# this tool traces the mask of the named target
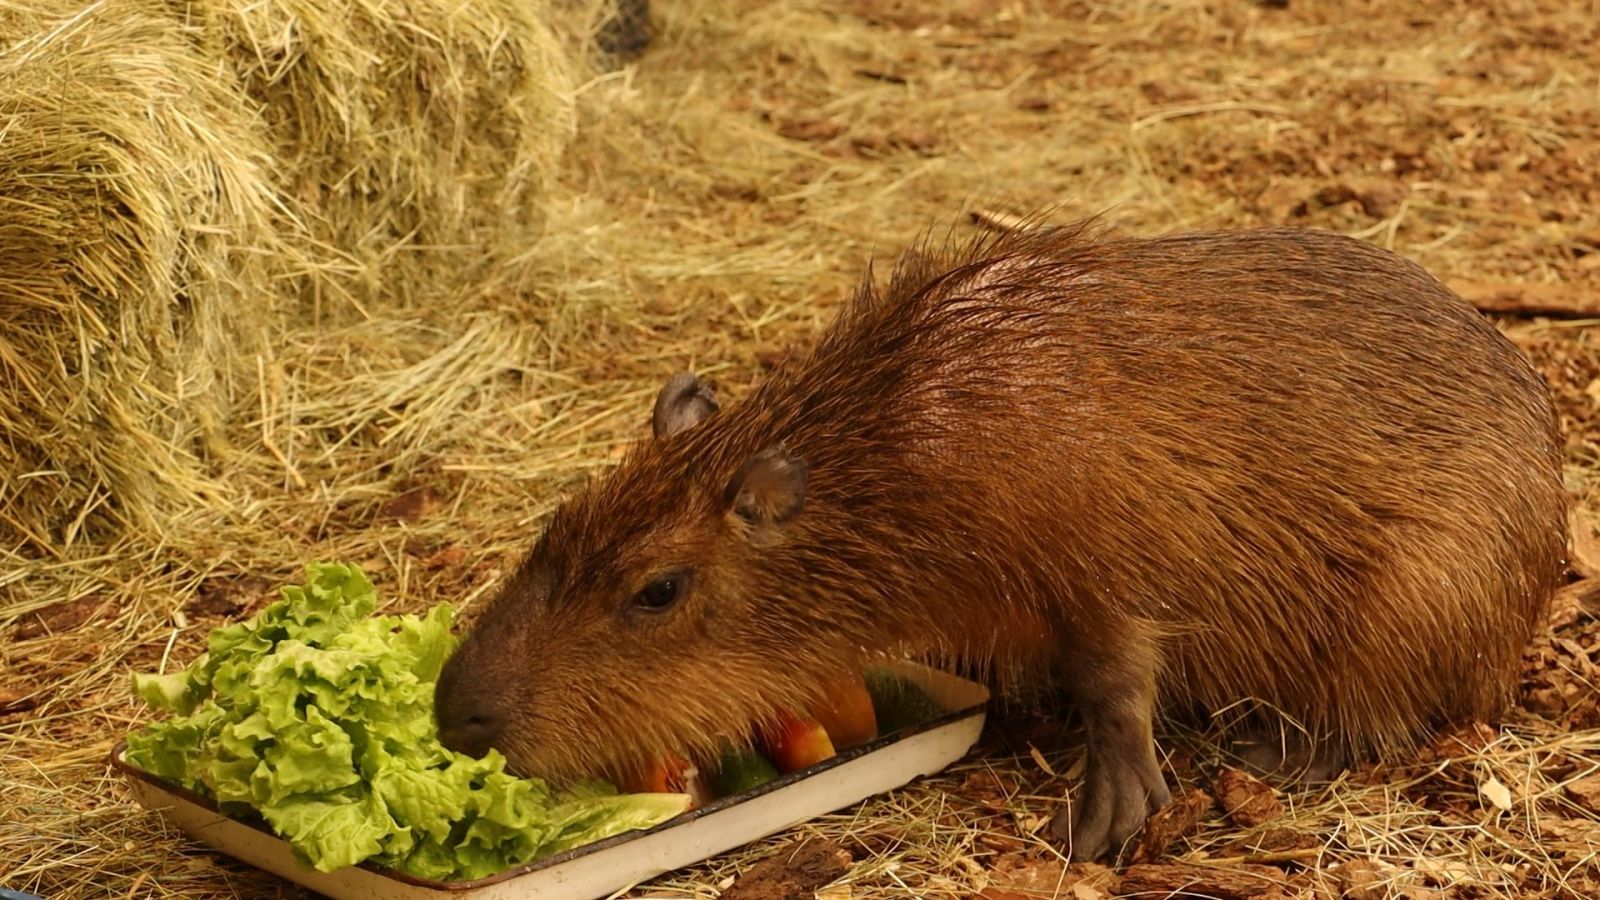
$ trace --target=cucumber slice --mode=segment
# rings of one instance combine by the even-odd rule
[[[884,669],[869,669],[865,674],[868,691],[872,697],[879,734],[885,735],[939,716],[947,712],[915,683]]]
[[[780,775],[772,763],[752,748],[731,746],[724,749],[717,763],[715,772],[707,779],[708,785],[716,796],[724,797],[740,793],[774,780]]]

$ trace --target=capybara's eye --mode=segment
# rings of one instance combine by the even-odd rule
[[[658,612],[670,608],[680,596],[681,579],[670,576],[655,580],[637,593],[633,599],[633,606],[643,611]]]

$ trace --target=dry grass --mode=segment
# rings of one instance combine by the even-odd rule
[[[127,672],[194,654],[207,628],[250,607],[309,558],[352,558],[370,567],[385,597],[406,608],[483,596],[573,480],[603,468],[644,425],[651,390],[670,372],[693,364],[738,396],[772,352],[809,338],[868,260],[973,207],[1059,207],[1062,217],[1104,210],[1126,230],[1145,232],[1284,221],[1367,235],[1458,281],[1561,281],[1600,290],[1599,10],[1594,3],[1344,2],[1273,9],[1249,4],[1063,2],[918,4],[900,0],[806,0],[757,6],[683,0],[657,4],[663,37],[639,64],[583,86],[576,131],[550,192],[544,238],[517,258],[518,277],[437,305],[372,299],[366,321],[347,321],[326,301],[320,326],[306,313],[251,361],[260,382],[226,433],[236,450],[217,471],[233,493],[227,508],[187,512],[182,543],[85,543],[52,558],[15,559],[0,571],[0,883],[56,896],[294,896],[291,888],[184,845],[106,781],[100,757],[142,715],[126,696]],[[1531,654],[1523,709],[1502,729],[1415,764],[1353,774],[1331,790],[1284,796],[1298,856],[1256,849],[1269,827],[1245,828],[1212,810],[1171,857],[1230,867],[1273,859],[1285,892],[1324,896],[1349,880],[1397,886],[1372,896],[1593,897],[1600,840],[1564,785],[1592,772],[1600,747],[1596,621],[1577,612]],[[1104,873],[1053,865],[1038,831],[1068,780],[1047,775],[1025,748],[1031,739],[1055,772],[1068,771],[1075,749],[1042,722],[998,722],[981,753],[948,774],[801,829],[835,836],[861,855],[847,883],[850,897],[967,897],[986,887],[1116,886]],[[1553,383],[1569,435],[1570,484],[1589,508],[1600,507],[1600,358],[1591,323],[1505,322]],[[706,896],[773,843],[664,878],[655,887]],[[1207,786],[1206,743],[1181,733],[1165,741],[1180,779]],[[1490,773],[1510,791],[1511,810],[1499,810],[1481,790]]]
[[[480,289],[490,274],[515,281],[504,269],[537,242],[543,228],[545,192],[573,128],[573,91],[584,68],[560,38],[545,3],[520,0],[290,0],[265,4],[255,0],[167,0],[175,16],[194,25],[207,56],[220,58],[259,108],[283,174],[280,190],[316,248],[313,264],[295,273],[292,289],[314,320],[369,320],[374,302],[390,310],[451,302],[461,291]],[[598,3],[575,4],[565,18],[592,10]]]
[[[257,288],[272,279],[272,266],[291,252],[277,237],[268,159],[259,134],[215,66],[194,55],[158,5],[139,0],[127,3],[0,3],[0,34],[21,37],[0,58],[0,322],[0,547],[39,549],[62,547],[110,520],[127,533],[161,533],[165,517],[193,497],[220,493],[202,466],[208,441],[216,441],[231,385],[229,359],[260,336]]]
[[[240,505],[222,468],[239,461],[222,425],[253,400],[282,330],[372,322],[374,301],[389,315],[461,309],[476,298],[519,292],[540,272],[526,257],[541,238],[551,178],[573,131],[574,90],[591,67],[590,46],[601,6],[596,0],[461,3],[450,0],[260,3],[249,0],[135,0],[129,3],[32,0],[0,4],[0,35],[10,42],[0,63],[0,209],[6,217],[0,313],[11,328],[0,336],[0,546],[43,556],[59,555],[79,541],[124,538],[148,547],[189,540],[178,527],[193,513]]]

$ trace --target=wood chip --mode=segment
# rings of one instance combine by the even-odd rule
[[[1212,778],[1212,784],[1217,800],[1226,812],[1230,820],[1243,827],[1255,827],[1270,821],[1282,814],[1283,808],[1273,789],[1263,781],[1243,771],[1229,767],[1221,767]]]
[[[981,895],[993,900],[1040,900],[1044,898],[1062,898],[1066,900],[1096,900],[1121,891],[1116,888],[1116,875],[1109,867],[1095,863],[1064,864],[1059,856],[1035,850],[1005,854],[995,858],[989,866],[986,894]]]
[[[1103,900],[1107,895],[1100,889],[1084,881],[1079,881],[1071,886],[1068,896],[1074,900]]]
[[[1600,288],[1577,283],[1488,283],[1458,281],[1450,283],[1450,287],[1479,310],[1489,312],[1558,317],[1588,318],[1600,316]]]
[[[1571,552],[1571,567],[1581,577],[1587,579],[1600,576],[1600,537],[1596,533],[1591,515],[1579,508],[1572,511],[1570,518]]]
[[[1537,823],[1537,835],[1541,846],[1554,850],[1573,849],[1585,854],[1593,854],[1600,855],[1600,821],[1589,821],[1570,819],[1540,818]]]
[[[20,686],[0,686],[0,716],[24,712],[34,709],[42,702],[42,698],[38,696],[28,696],[28,692]]]
[[[1318,201],[1329,206],[1355,201],[1366,215],[1385,220],[1394,214],[1409,193],[1409,189],[1403,182],[1381,179],[1349,182],[1341,182],[1322,188],[1316,195]]]
[[[440,497],[431,489],[425,486],[410,489],[403,492],[385,502],[380,509],[378,515],[381,520],[408,522],[418,521],[437,509],[440,504]]]
[[[73,631],[101,616],[110,599],[106,594],[94,593],[75,600],[54,604],[22,617],[14,633],[14,640],[27,640],[47,635],[59,635]]]
[[[1218,900],[1240,900],[1268,895],[1276,891],[1285,877],[1281,870],[1268,866],[1241,864],[1225,868],[1175,863],[1155,863],[1130,866],[1122,875],[1119,893],[1125,896],[1138,895],[1161,897],[1171,895],[1214,898]]]
[[[1172,802],[1148,819],[1131,859],[1133,863],[1154,862],[1166,856],[1173,844],[1197,832],[1201,823],[1215,804],[1211,795],[1197,788],[1192,788],[1174,797]]]
[[[1036,852],[1022,851],[1006,854],[995,859],[990,868],[990,885],[996,889],[1031,898],[1058,896],[1066,879],[1066,867],[1059,857],[1052,855],[1046,856]]]
[[[1600,578],[1593,578],[1571,583],[1558,590],[1551,603],[1549,626],[1553,628],[1560,628],[1573,623],[1582,615],[1600,616]]]
[[[460,565],[466,559],[466,549],[460,545],[452,543],[426,558],[423,562],[424,567],[431,570],[450,568]]]
[[[820,889],[843,876],[848,870],[852,861],[849,852],[834,842],[822,840],[802,840],[786,846],[749,869],[720,895],[720,900],[813,900]]]
[[[1596,816],[1600,816],[1600,775],[1592,775],[1566,785],[1566,793],[1577,804]]]
[[[255,576],[233,575],[221,575],[207,578],[196,593],[185,605],[184,610],[191,615],[203,618],[225,618],[237,615],[252,607],[257,600],[268,599],[276,596],[274,585],[267,579]]]
[[[1395,870],[1393,866],[1373,860],[1363,859],[1356,859],[1337,867],[1334,873],[1343,884],[1345,897],[1351,900],[1385,900],[1391,896],[1391,876]]]

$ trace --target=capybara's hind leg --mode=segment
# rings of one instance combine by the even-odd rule
[[[1352,761],[1343,743],[1329,737],[1314,737],[1294,728],[1261,726],[1233,741],[1228,748],[1250,772],[1273,783],[1283,786],[1308,786],[1332,781],[1349,766]]]
[[[1171,796],[1157,760],[1152,725],[1155,695],[1154,655],[1152,649],[1131,641],[1129,645],[1084,655],[1069,652],[1070,663],[1066,674],[1068,691],[1082,718],[1087,732],[1086,763],[1079,797],[1056,813],[1051,826],[1056,837],[1068,844],[1072,861],[1094,860],[1120,845],[1141,828],[1149,815],[1169,803]]]

